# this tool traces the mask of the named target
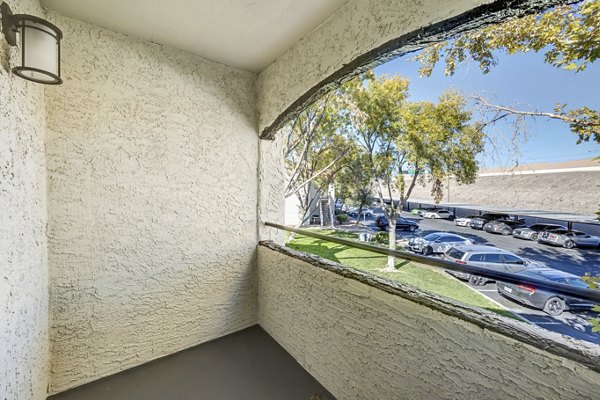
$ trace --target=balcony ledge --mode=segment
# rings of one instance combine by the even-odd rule
[[[261,241],[259,245],[304,262],[316,267],[359,282],[385,292],[424,306],[478,326],[482,329],[497,333],[522,342],[539,349],[584,365],[594,371],[600,372],[600,346],[543,329],[536,326],[501,316],[491,312],[430,293],[422,291],[414,287],[369,274],[322,258],[318,256],[293,250],[272,241]]]

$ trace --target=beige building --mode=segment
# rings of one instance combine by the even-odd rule
[[[485,169],[481,171],[475,183],[471,185],[459,185],[454,178],[450,178],[445,182],[443,202],[463,203],[484,206],[564,212],[583,214],[594,214],[600,207],[600,159],[588,159],[558,163],[536,164],[523,165],[513,168]],[[430,201],[434,200],[431,194],[431,187],[417,185],[413,191],[412,199]]]
[[[600,377],[599,348],[408,288],[359,276],[354,271],[279,247],[283,232],[264,226],[264,221],[283,222],[282,165],[278,128],[315,97],[361,70],[459,31],[556,4],[562,1],[433,0],[225,1],[129,1],[7,0],[14,14],[31,14],[50,21],[61,29],[61,86],[45,86],[19,78],[11,69],[21,61],[19,50],[0,38],[0,377],[0,400],[40,400],[258,324],[337,399],[598,399]],[[228,376],[230,384],[243,377]]]

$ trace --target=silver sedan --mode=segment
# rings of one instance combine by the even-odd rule
[[[513,237],[528,240],[537,241],[539,236],[545,231],[557,229],[567,229],[563,226],[554,224],[534,224],[528,227],[516,228],[513,231]]]
[[[541,243],[562,246],[570,249],[576,247],[596,247],[600,246],[600,237],[592,236],[580,231],[561,229],[555,229],[557,230],[545,231],[539,237],[537,242]]]
[[[472,219],[478,217],[478,215],[472,214],[469,215],[454,219],[454,224],[458,226],[462,226],[465,227],[469,226],[470,223]]]
[[[444,253],[452,247],[475,244],[472,240],[466,238],[458,235],[442,232],[435,232],[422,237],[409,239],[408,244],[409,249],[414,252],[429,255],[433,253]]]

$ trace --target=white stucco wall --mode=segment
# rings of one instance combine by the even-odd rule
[[[44,146],[45,120],[43,86],[26,81],[12,74],[11,69],[15,66],[19,56],[17,48],[9,48],[0,32],[0,400],[45,400],[48,372],[48,287],[46,226],[46,188]],[[7,1],[14,12],[45,16],[37,0]]]
[[[280,243],[283,243],[283,232],[279,230],[270,228],[265,226],[263,222],[284,223],[285,217],[284,196],[286,181],[285,172],[285,168],[283,160],[283,143],[284,139],[283,135],[280,135],[272,141],[261,140],[259,144],[259,164],[258,169],[259,181],[258,222],[259,240],[273,240]]]
[[[48,17],[64,31],[62,62],[64,85],[46,90],[47,116],[48,216],[51,322],[51,392],[61,391],[235,331],[256,323],[255,247],[257,242],[258,150],[255,110],[255,76],[175,50],[117,34],[52,12]]]
[[[352,399],[503,399],[598,399],[600,375],[584,366],[413,302],[323,269],[259,245],[259,324],[272,336],[306,369],[339,400]]]
[[[359,56],[383,44],[404,34],[462,13],[482,4],[490,2],[490,0],[440,0],[428,1],[396,0],[350,0],[316,29],[307,35],[273,63],[259,74],[258,85],[259,131],[272,124],[285,109],[311,88]]]

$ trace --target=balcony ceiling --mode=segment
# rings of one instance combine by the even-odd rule
[[[281,55],[294,43],[319,25],[347,0],[142,0],[41,0],[44,6],[68,16],[128,35],[176,48],[234,67],[258,73]]]

